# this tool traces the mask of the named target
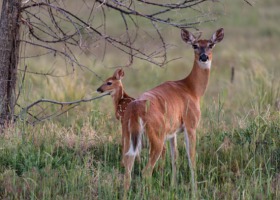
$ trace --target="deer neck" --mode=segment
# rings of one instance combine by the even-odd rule
[[[115,108],[117,111],[118,105],[121,99],[123,99],[126,94],[123,89],[123,87],[119,87],[119,89],[115,91],[115,92],[112,96]]]
[[[192,70],[188,76],[184,79],[183,80],[187,86],[190,91],[191,95],[195,96],[195,97],[199,98],[204,95],[205,92],[207,87],[210,75],[210,68],[208,69],[202,68],[200,67],[198,62],[196,58],[194,61],[194,64]]]

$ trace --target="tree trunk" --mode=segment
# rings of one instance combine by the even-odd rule
[[[17,68],[19,56],[19,39],[20,34],[19,30],[20,26],[20,14],[21,0],[3,0],[2,7],[1,17],[0,22],[0,126],[1,126],[12,121],[14,112],[16,97],[15,93],[17,76]]]

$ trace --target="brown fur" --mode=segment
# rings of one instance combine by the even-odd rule
[[[97,90],[97,91],[102,93],[106,92],[110,93],[112,97],[115,110],[115,115],[117,119],[122,121],[121,122],[122,126],[123,126],[123,122],[124,114],[129,103],[135,100],[134,99],[134,98],[128,95],[124,90],[121,80],[124,76],[124,71],[121,69],[117,69],[114,73],[112,77],[107,78],[104,82]],[[166,158],[165,157],[165,146],[164,149],[162,153],[162,159]],[[138,156],[137,158],[140,163],[140,157]],[[135,144],[136,144],[137,140],[134,140]],[[122,144],[124,140],[122,138]],[[110,85],[107,84],[110,83]]]
[[[105,92],[109,92],[112,97],[114,105],[115,113],[115,115],[117,119],[122,121],[124,114],[128,104],[134,100],[134,98],[128,95],[124,90],[121,80],[124,76],[124,71],[121,69],[117,69],[114,73],[112,77],[107,78],[104,82],[97,90],[97,91],[102,93]],[[111,83],[111,85],[108,85],[108,83]]]
[[[146,134],[150,143],[150,153],[148,163],[143,171],[144,175],[151,176],[154,167],[163,149],[164,143],[166,139],[170,139],[171,144],[172,162],[173,173],[172,180],[174,184],[176,173],[176,133],[185,130],[187,151],[191,170],[193,184],[195,179],[194,176],[196,147],[196,131],[200,118],[200,99],[203,95],[207,87],[210,73],[210,68],[202,68],[199,60],[202,53],[208,56],[208,61],[212,61],[212,46],[223,39],[223,29],[219,29],[210,40],[201,40],[197,41],[195,37],[188,31],[182,29],[182,39],[186,42],[199,47],[195,49],[195,59],[191,73],[184,79],[176,81],[168,81],[144,93],[136,100],[129,104],[125,113],[123,122],[124,152],[125,175],[124,186],[127,191],[130,186],[132,168],[134,163],[135,155],[131,149],[137,149],[138,145],[136,141],[140,142],[141,124],[138,122],[143,122],[143,130]],[[133,148],[131,148],[131,142],[133,142]]]

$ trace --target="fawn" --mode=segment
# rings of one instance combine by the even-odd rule
[[[128,95],[124,90],[121,80],[124,76],[124,71],[121,69],[117,69],[114,73],[112,77],[107,78],[103,84],[96,90],[101,93],[108,92],[111,96],[113,100],[115,111],[115,115],[117,119],[123,121],[123,119],[124,113],[128,104],[134,100],[134,98]]]

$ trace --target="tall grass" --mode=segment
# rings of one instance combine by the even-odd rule
[[[8,128],[1,137],[0,166],[0,195],[2,199],[118,199],[123,197],[123,168],[120,164],[121,154],[119,127],[105,117],[93,112],[93,116],[71,128],[65,128],[52,122],[34,127],[26,127],[22,124],[17,124],[13,127]],[[203,128],[198,131],[197,160],[197,172],[198,189],[197,194],[200,199],[279,199],[280,177],[280,142],[279,138],[280,128],[280,114],[273,114],[268,111],[264,114],[256,111],[245,119],[240,127],[223,126],[223,119],[218,120],[223,109],[220,104],[217,109],[209,110],[209,124],[205,124]],[[166,161],[157,166],[152,178],[144,179],[140,173],[147,161],[148,149],[143,149],[141,163],[136,163],[132,174],[133,178],[132,185],[129,195],[129,199],[191,199],[191,194],[189,170],[182,135],[178,137],[179,155],[176,187],[171,188],[171,163],[168,148]]]

